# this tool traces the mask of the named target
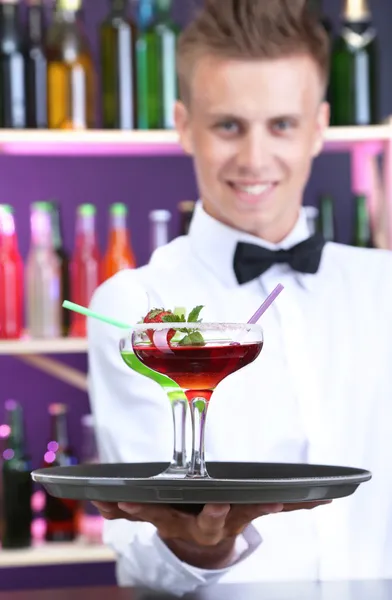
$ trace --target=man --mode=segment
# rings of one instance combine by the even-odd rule
[[[371,469],[374,478],[350,497],[313,510],[300,510],[303,506],[207,506],[198,518],[161,506],[99,505],[106,520],[106,539],[118,554],[118,578],[120,585],[143,585],[180,594],[214,582],[392,577],[392,470],[389,463],[392,441],[392,395],[391,342],[392,270],[390,253],[328,244],[321,249],[314,238],[305,243],[305,261],[277,252],[295,247],[310,237],[301,205],[313,158],[320,152],[330,110],[324,100],[328,69],[328,45],[324,32],[303,8],[304,0],[206,0],[204,9],[182,35],[179,45],[178,62],[181,97],[174,114],[183,149],[193,157],[201,197],[189,234],[156,251],[147,267],[119,273],[96,291],[91,308],[133,324],[148,311],[147,290],[158,296],[162,308],[204,306],[203,321],[245,322],[279,282],[286,288],[262,320],[266,345],[256,362],[221,382],[211,402],[207,424],[207,458],[216,460],[302,462],[350,465]],[[120,360],[118,345],[121,332],[99,322],[89,322],[90,391],[102,460],[124,462],[170,460],[173,436],[169,402],[155,383],[131,372]],[[270,264],[249,265],[254,246],[273,250]]]

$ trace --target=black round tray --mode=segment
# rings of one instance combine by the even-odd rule
[[[311,502],[341,498],[353,494],[360,484],[371,479],[371,472],[362,469],[336,466],[282,463],[209,462],[207,466],[211,479],[201,479],[155,478],[167,468],[168,463],[132,463],[83,465],[67,467],[54,467],[36,470],[32,474],[33,480],[43,485],[51,496],[63,498],[109,502],[159,503],[176,505],[177,508],[195,513],[199,512],[205,503],[219,503],[238,504]]]

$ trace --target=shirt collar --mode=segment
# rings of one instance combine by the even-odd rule
[[[274,244],[250,234],[233,228],[224,224],[207,214],[202,205],[201,201],[197,201],[189,232],[189,237],[192,250],[207,267],[225,286],[234,287],[238,285],[233,266],[234,253],[238,242],[248,242],[271,250],[288,249],[308,238],[310,234],[305,210],[302,206],[297,222],[291,232],[278,244]],[[314,276],[300,273],[294,273],[300,283],[307,287],[311,286],[311,281]]]

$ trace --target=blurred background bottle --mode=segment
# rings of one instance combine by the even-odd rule
[[[96,79],[93,61],[83,22],[79,14],[81,7],[81,0],[57,0],[52,23],[47,33],[48,83],[48,122],[49,128],[72,129],[80,129],[93,128],[95,124]]]
[[[318,231],[323,234],[324,239],[328,242],[336,242],[336,230],[335,217],[334,202],[332,196],[325,194],[320,197],[319,206]]]
[[[136,25],[127,15],[128,4],[127,0],[110,0],[110,12],[100,28],[101,78],[101,88],[103,108],[103,127],[110,129],[134,129],[136,125],[136,110],[137,106],[136,89],[136,61],[135,57],[137,32]]]
[[[46,522],[46,540],[57,542],[74,540],[77,535],[78,527],[79,501],[70,499],[54,498],[45,491],[45,505],[44,514]],[[55,403],[49,405],[50,425],[50,437],[44,457],[44,466],[71,466],[77,464],[77,460],[69,443],[67,416],[67,406],[63,404]]]
[[[354,195],[354,222],[352,242],[353,246],[365,248],[372,248],[373,246],[372,233],[369,212],[367,202],[367,197],[364,195]]]
[[[70,266],[71,284],[71,300],[80,305],[88,307],[92,296],[100,281],[100,254],[97,243],[95,222],[96,210],[95,206],[91,204],[83,204],[78,207],[77,212],[75,246]],[[72,312],[71,317],[71,335],[75,337],[85,337],[87,332],[86,323],[86,317],[77,313]]]
[[[53,200],[48,203],[50,205],[51,213],[51,222],[53,238],[53,247],[59,261],[61,277],[61,289],[60,304],[62,304],[64,300],[69,300],[70,296],[70,262],[68,254],[64,247],[63,241],[61,217],[59,203]],[[61,308],[61,315],[62,333],[65,337],[68,335],[70,328],[71,312]]]
[[[25,66],[20,25],[19,0],[0,0],[0,127],[9,128],[24,128],[26,124],[25,72]]]
[[[180,235],[188,235],[190,225],[195,207],[195,201],[185,200],[178,203],[178,210],[180,214]]]
[[[10,432],[3,455],[2,475],[3,483],[3,529],[2,548],[20,548],[29,546],[31,542],[31,532],[32,516],[31,501],[33,487],[31,477],[31,461],[26,452],[26,447],[22,407],[16,401],[10,400],[5,404],[6,419]]]
[[[26,289],[27,323],[29,334],[34,338],[56,338],[61,336],[61,309],[60,302],[62,294],[61,287],[61,265],[54,248],[54,239],[52,227],[51,208],[48,202],[36,202],[31,205],[31,242],[26,264]]]
[[[0,206],[0,339],[15,339],[21,336],[23,329],[23,263],[19,251],[14,219],[13,210],[11,206],[4,204]]]
[[[47,128],[47,65],[45,45],[46,26],[43,0],[28,0],[27,5],[27,16],[25,38],[25,80],[26,102],[26,119],[28,128]]]
[[[136,259],[131,244],[130,237],[130,233],[126,223],[128,210],[125,204],[119,203],[111,204],[110,211],[110,215],[109,238],[106,252],[102,262],[102,280],[108,279],[119,271],[125,269],[136,267]]]
[[[159,47],[158,38],[154,30],[155,10],[154,0],[139,0],[137,7],[137,20],[138,34],[136,46],[137,97],[137,121],[138,129],[159,129],[160,121],[159,90]]]
[[[180,28],[176,25],[171,18],[172,0],[156,0],[157,19],[153,27],[153,34],[157,37],[159,64],[159,91],[158,100],[160,113],[158,127],[161,129],[174,129],[174,104],[178,97],[178,84],[176,70],[176,46]]]
[[[82,512],[79,527],[79,532],[88,543],[102,543],[103,520],[98,510],[87,500],[82,503]],[[82,464],[99,464],[99,457],[94,426],[94,418],[92,414],[86,414],[81,418],[82,430]]]
[[[331,125],[366,125],[375,124],[379,121],[378,106],[378,55],[377,34],[373,25],[368,0],[344,0],[343,21],[342,30],[333,47],[331,62],[330,93],[331,105]]]
[[[170,211],[161,209],[159,210],[154,210],[149,213],[150,226],[151,244],[151,254],[159,247],[167,244],[169,240],[169,223],[171,219],[171,215]]]

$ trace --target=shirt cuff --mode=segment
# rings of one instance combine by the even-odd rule
[[[204,569],[192,566],[181,561],[166,545],[161,539],[157,533],[155,535],[154,544],[163,560],[178,571],[184,570],[190,575],[195,577],[199,581],[199,585],[208,585],[216,582],[236,565],[242,562],[252,554],[262,544],[262,538],[254,526],[250,524],[244,530],[241,535],[237,536],[232,557],[229,564],[226,567],[218,569]]]

